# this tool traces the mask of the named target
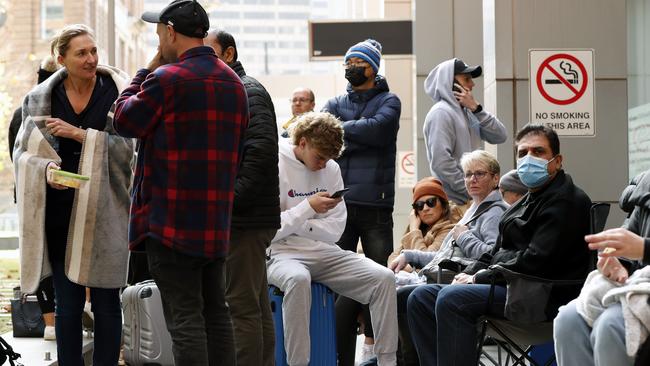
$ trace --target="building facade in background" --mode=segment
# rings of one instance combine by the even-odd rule
[[[0,101],[0,199],[4,198],[4,193],[12,192],[13,175],[8,155],[7,140],[7,129],[13,110],[20,105],[24,96],[34,85],[37,79],[36,72],[41,60],[50,53],[50,42],[54,34],[66,24],[83,23],[95,30],[99,51],[100,63],[108,64],[111,49],[114,57],[113,65],[122,69],[131,75],[146,62],[146,52],[143,35],[147,30],[139,18],[143,10],[143,0],[0,0],[0,7],[5,10],[6,19],[0,27]],[[109,11],[114,7],[115,17],[109,16]],[[109,47],[110,39],[114,39],[114,47]]]
[[[136,73],[139,64],[144,63],[146,54],[143,41],[144,25],[139,17],[143,10],[143,0],[4,0],[3,4],[7,10],[7,21],[0,31],[0,37],[7,42],[3,44],[5,50],[0,56],[0,63],[4,65],[3,81],[11,83],[11,100],[19,100],[31,87],[36,80],[35,72],[41,59],[50,53],[50,41],[57,31],[67,24],[83,23],[95,30],[99,49],[100,63],[109,64],[109,37],[113,34],[115,39],[114,54],[114,65],[130,74]],[[110,24],[109,8],[111,3],[115,6],[115,24]]]
[[[217,6],[211,6],[209,10],[211,25],[225,30],[233,34],[237,40],[242,61],[248,72],[254,75],[314,73],[324,73],[333,71],[328,62],[309,62],[308,19],[344,19],[349,17],[346,1],[342,0],[221,0]]]
[[[627,0],[627,34],[628,42],[627,46],[628,102],[628,137],[629,159],[629,174],[630,178],[650,168],[650,0]]]
[[[263,75],[302,75],[335,73],[339,71],[339,62],[309,62],[308,20],[329,19],[357,19],[380,18],[382,14],[383,0],[229,0],[209,1],[198,1],[204,6],[210,17],[211,28],[224,29],[233,35],[237,41],[239,57],[245,67],[247,73],[256,77]],[[158,10],[169,4],[168,0],[145,0],[144,5],[147,10]],[[148,38],[149,52],[154,53],[158,41],[154,30]]]

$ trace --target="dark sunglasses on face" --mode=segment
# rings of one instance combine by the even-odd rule
[[[417,201],[412,204],[413,209],[417,212],[421,211],[424,209],[425,203],[429,208],[434,208],[437,204],[438,200],[437,197],[432,197],[424,201]]]

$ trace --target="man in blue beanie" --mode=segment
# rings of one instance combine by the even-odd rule
[[[386,266],[388,256],[393,252],[393,223],[392,216],[395,191],[394,187],[396,144],[401,108],[401,102],[395,94],[390,93],[386,78],[377,74],[380,65],[382,48],[380,43],[371,38],[351,46],[345,55],[345,77],[349,82],[346,93],[329,100],[323,109],[341,119],[344,132],[345,150],[337,161],[340,167],[345,186],[350,189],[345,198],[347,210],[347,220],[345,230],[337,244],[344,249],[356,252],[357,244],[360,237],[365,255],[379,264]],[[337,335],[339,355],[339,365],[353,364],[354,354],[354,340],[356,336],[356,320],[360,305],[345,297],[339,297],[336,307],[337,321]],[[371,337],[370,321],[366,318],[366,335]]]

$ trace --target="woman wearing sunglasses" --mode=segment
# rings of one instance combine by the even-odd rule
[[[438,278],[438,265],[441,261],[449,259],[462,266],[478,258],[484,253],[489,252],[495,244],[498,233],[498,227],[502,214],[509,207],[503,200],[498,188],[500,176],[500,167],[498,162],[492,154],[482,150],[477,150],[464,154],[461,160],[465,186],[472,200],[471,205],[460,220],[448,234],[445,238],[440,248],[434,252],[406,249],[388,265],[396,274],[409,264],[417,268],[422,268],[419,273],[429,283],[450,283],[453,278],[453,273]],[[398,316],[400,347],[398,354],[402,365],[418,365],[419,361],[411,340],[406,317],[406,305],[408,296],[417,285],[400,287],[397,292]],[[414,208],[420,207],[420,203],[414,202]]]
[[[440,249],[445,238],[459,220],[461,215],[459,209],[454,205],[449,203],[447,195],[443,188],[441,181],[430,176],[419,181],[413,189],[413,197],[412,210],[409,216],[409,225],[398,249],[390,255],[388,262],[391,263],[404,250],[416,250],[434,252]],[[411,272],[412,268],[407,265],[403,270]]]
[[[422,269],[420,273],[428,277],[428,282],[437,282],[437,264],[444,259],[453,259],[462,264],[471,262],[492,249],[498,235],[498,226],[501,216],[508,206],[503,200],[498,188],[500,176],[500,167],[498,162],[492,154],[482,150],[476,150],[462,156],[461,163],[464,174],[466,188],[472,200],[471,205],[460,220],[449,233],[438,250],[434,252],[428,252],[421,250],[404,250],[388,266],[397,273],[409,264]],[[416,201],[413,206],[421,206]]]

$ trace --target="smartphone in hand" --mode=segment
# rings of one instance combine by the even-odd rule
[[[458,83],[454,82],[452,86],[452,89],[453,91],[461,93],[463,91],[461,87]]]
[[[337,191],[330,195],[330,198],[336,198],[343,197],[349,190],[349,188],[344,188],[338,191]]]

